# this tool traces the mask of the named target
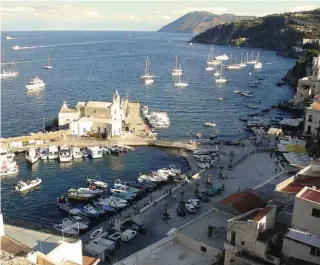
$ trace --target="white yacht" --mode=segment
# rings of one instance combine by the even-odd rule
[[[4,160],[1,160],[0,163],[1,163],[0,168],[0,176],[2,176],[11,175],[19,172],[19,168],[17,164],[14,159],[8,159]]]
[[[26,159],[29,163],[33,164],[37,162],[39,158],[39,154],[38,150],[35,149],[35,148],[31,148],[26,151],[26,156],[25,154]]]
[[[29,81],[28,85],[26,85],[27,90],[32,90],[39,89],[45,87],[45,85],[44,81],[39,78],[40,77],[36,77],[34,78],[30,81]]]
[[[71,150],[71,148],[69,146],[65,145],[61,147],[59,151],[59,158],[60,162],[70,162],[71,160],[72,155]]]
[[[98,158],[102,158],[103,154],[102,149],[98,146],[91,146],[93,147],[88,147],[88,156],[93,159]]]
[[[52,65],[50,64],[50,60],[48,55],[48,60],[47,64],[43,66],[45,69],[53,69]]]
[[[259,62],[259,53],[258,51],[256,62],[254,64],[254,69],[261,69],[263,65],[261,64],[263,63]]]
[[[79,147],[73,147],[72,150],[72,155],[74,159],[78,159],[83,157],[83,155]]]
[[[46,147],[42,147],[42,149],[41,147],[39,151],[40,153],[40,157],[43,161],[44,160],[48,159],[48,148]]]
[[[223,73],[222,60],[221,62],[219,76],[219,78],[215,79],[215,82],[219,84],[222,84],[227,83],[227,80],[224,76],[223,78]]]
[[[55,159],[59,159],[59,150],[57,146],[49,146],[48,153],[48,159],[50,160]]]
[[[175,87],[188,87],[188,83],[184,82],[181,82],[180,78],[180,74],[179,77],[179,78],[177,83],[175,83]]]
[[[141,79],[154,79],[154,77],[151,73],[150,75],[150,62],[148,58],[148,55],[146,59],[145,71],[144,75],[140,76]]]
[[[17,186],[15,186],[15,189],[20,192],[23,192],[33,188],[34,187],[35,187],[41,184],[42,180],[39,178],[34,179],[36,180],[30,180],[24,181],[22,180],[18,181]]]
[[[178,58],[176,55],[176,65],[174,69],[172,69],[172,76],[178,76],[182,75],[183,71],[181,68],[181,64],[180,63],[180,68],[178,68]]]

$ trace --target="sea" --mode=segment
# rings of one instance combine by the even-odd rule
[[[263,65],[262,69],[254,70],[252,64],[240,70],[223,70],[229,82],[224,85],[217,85],[214,80],[213,73],[204,71],[210,45],[189,43],[192,34],[149,32],[85,31],[40,31],[16,32],[1,32],[2,59],[5,63],[15,62],[1,66],[20,72],[16,78],[1,80],[1,137],[9,137],[25,135],[42,130],[43,124],[56,118],[64,100],[72,107],[79,101],[111,101],[112,96],[117,88],[121,97],[147,105],[151,111],[166,111],[171,122],[170,128],[157,131],[159,139],[182,140],[196,137],[200,133],[203,137],[219,132],[219,137],[229,139],[248,136],[239,118],[251,113],[256,113],[273,105],[293,97],[294,90],[288,86],[279,87],[275,85],[295,63],[294,59],[277,56],[275,52],[261,49],[249,49],[215,45],[215,54],[230,54],[240,62],[240,54],[253,53],[255,58],[258,52]],[[99,160],[87,160],[66,165],[49,161],[40,161],[32,166],[28,165],[22,155],[16,156],[21,170],[16,176],[1,179],[1,211],[13,217],[52,223],[60,221],[63,216],[55,204],[57,198],[69,188],[83,186],[85,177],[99,175],[105,181],[111,182],[118,178],[129,180],[136,179],[139,173],[145,173],[174,164],[186,171],[186,161],[182,156],[171,151],[154,148],[138,148],[124,156],[117,157],[109,156]],[[42,187],[22,196],[13,189],[19,179],[33,179],[40,176],[43,180]],[[181,79],[190,85],[186,88],[175,88],[171,71],[175,66],[176,55],[184,71]],[[146,87],[139,77],[144,73],[145,62],[148,55],[151,71],[156,77],[154,84]],[[46,87],[38,92],[27,92],[25,86],[35,75],[44,80]],[[247,83],[262,75],[266,77],[257,88],[250,88]],[[247,98],[233,92],[237,90],[253,92],[254,97]],[[218,124],[215,128],[202,127],[206,120]],[[50,71],[42,66],[47,63],[48,56],[53,67]],[[257,105],[259,109],[249,109],[244,105],[248,102]],[[271,118],[276,116],[278,110],[272,110],[266,116]],[[25,49],[13,50],[16,45]],[[224,101],[219,101],[220,96]]]

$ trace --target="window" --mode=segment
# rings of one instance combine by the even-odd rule
[[[241,245],[245,245],[245,242],[243,241],[242,240]]]
[[[310,133],[311,133],[311,126],[308,126],[307,132]]]
[[[201,251],[206,253],[207,251],[206,247],[201,246]]]
[[[309,115],[308,120],[308,122],[312,122],[312,115]]]
[[[232,231],[231,233],[231,237],[230,244],[235,245],[236,235],[236,233]]]
[[[311,247],[310,254],[310,255],[320,257],[320,249],[315,247]]]
[[[312,216],[319,218],[320,218],[320,209],[317,209],[313,208],[312,211]]]

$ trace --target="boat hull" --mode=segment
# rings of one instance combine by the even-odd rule
[[[33,90],[40,89],[45,87],[45,84],[36,84],[34,85],[26,85],[27,90],[30,90],[28,91]]]
[[[31,164],[32,164],[36,163],[39,159],[39,157],[26,157],[26,160]]]

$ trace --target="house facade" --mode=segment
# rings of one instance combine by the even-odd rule
[[[317,133],[317,128],[319,128],[320,126],[320,94],[319,94],[314,97],[314,101],[313,102],[306,110],[305,120],[304,125],[304,132],[307,133],[314,135],[318,134]]]

